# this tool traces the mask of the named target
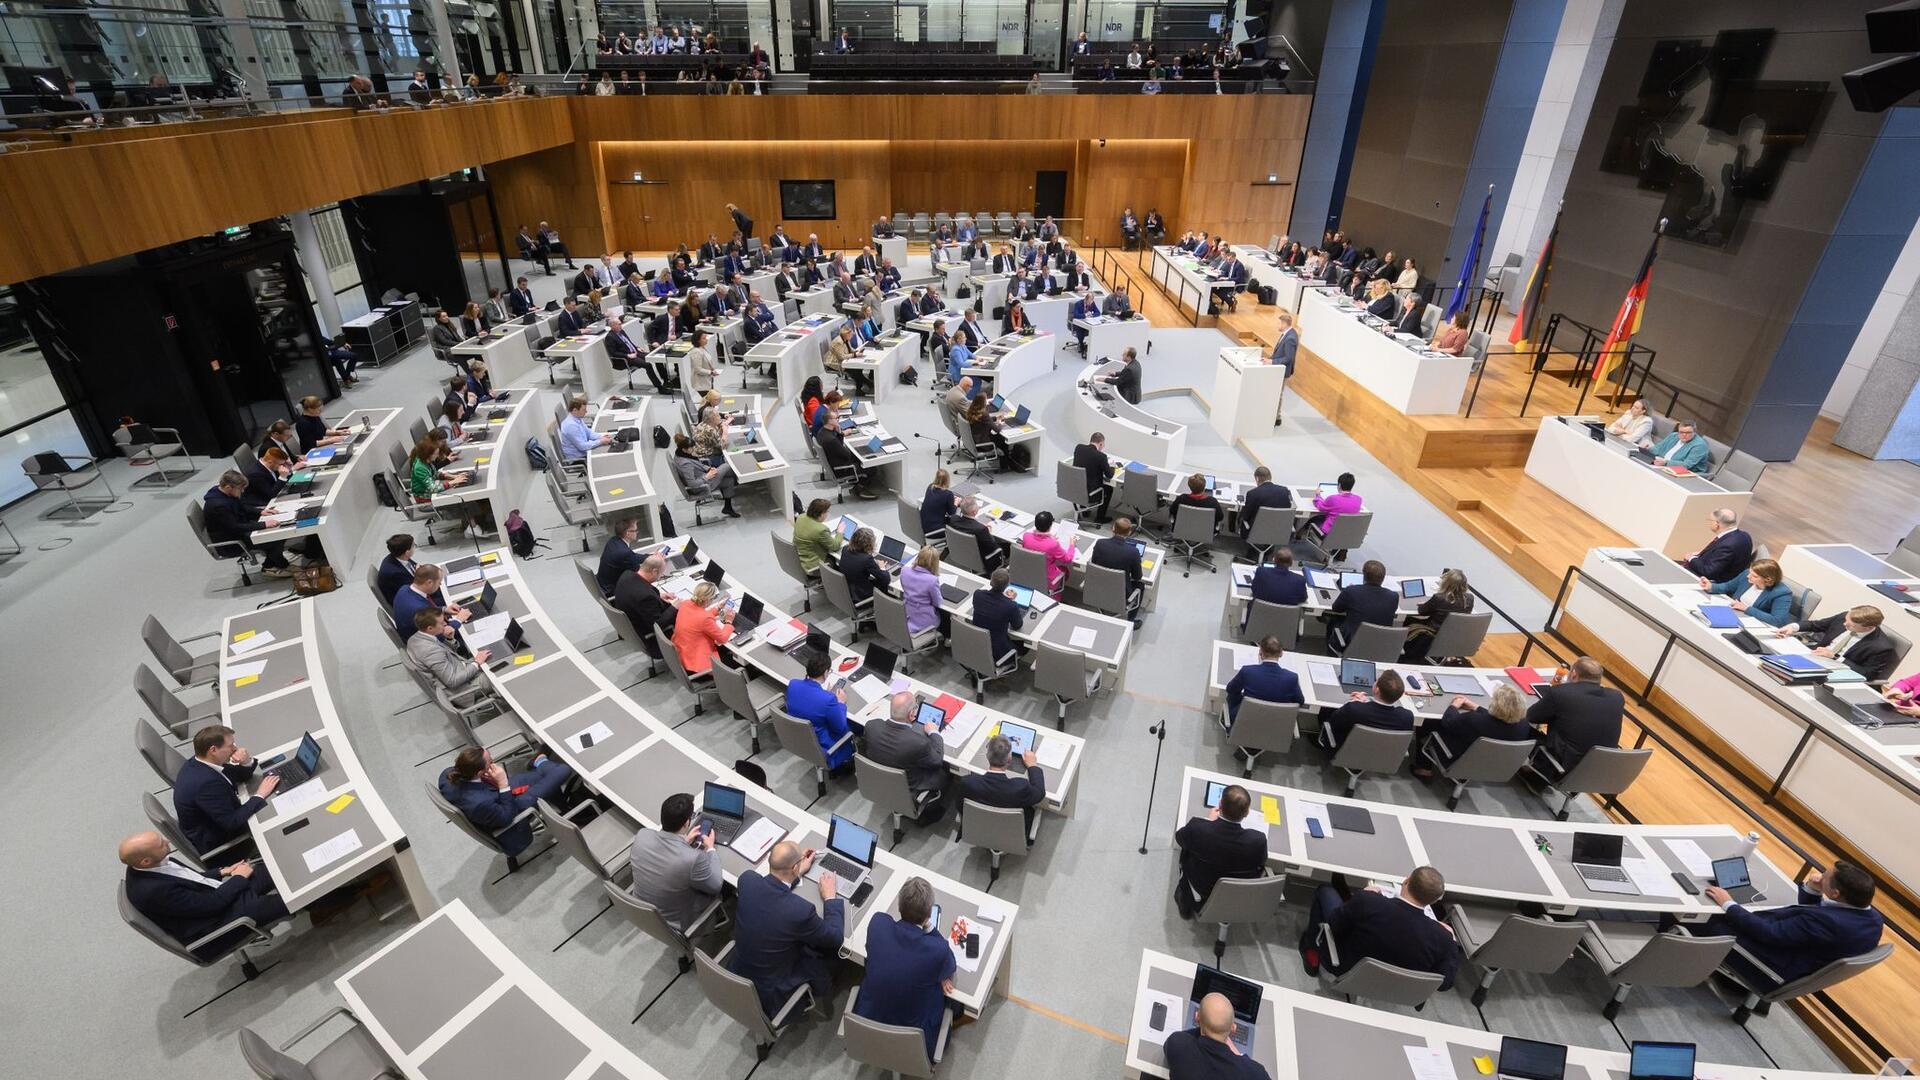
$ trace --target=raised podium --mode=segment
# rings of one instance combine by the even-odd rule
[[[1209,415],[1210,426],[1230,445],[1237,439],[1270,434],[1274,429],[1286,377],[1285,367],[1267,363],[1259,347],[1223,347],[1219,353]]]

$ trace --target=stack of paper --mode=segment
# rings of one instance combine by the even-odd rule
[[[316,873],[325,867],[360,849],[362,843],[355,830],[349,829],[339,835],[304,852],[304,859],[309,872]]]
[[[942,737],[947,746],[956,749],[965,745],[986,717],[985,711],[976,705],[969,703],[952,719],[942,731]]]
[[[269,631],[251,633],[246,637],[235,640],[230,647],[232,654],[236,656],[244,655],[275,641],[275,636]]]
[[[1081,627],[1073,630],[1070,634],[1069,643],[1072,648],[1081,649],[1090,649],[1097,640],[1097,632],[1094,628]]]
[[[1058,769],[1064,766],[1069,752],[1069,746],[1064,739],[1044,736],[1035,751],[1037,764],[1048,769]]]
[[[757,863],[787,831],[771,818],[761,817],[737,835],[729,846],[750,862]]]

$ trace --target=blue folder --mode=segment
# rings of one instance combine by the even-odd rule
[[[1721,604],[1700,604],[1698,610],[1709,626],[1715,629],[1730,630],[1740,628],[1739,614],[1729,605]]]

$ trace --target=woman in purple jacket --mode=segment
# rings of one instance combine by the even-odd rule
[[[920,549],[910,564],[903,568],[900,578],[900,587],[906,611],[908,630],[916,639],[925,632],[943,626],[944,614],[941,609],[942,597],[939,580],[940,556],[938,549],[928,545]]]

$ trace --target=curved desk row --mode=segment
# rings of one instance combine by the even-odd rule
[[[425,917],[438,906],[421,875],[406,835],[368,780],[342,725],[331,694],[334,658],[316,614],[315,600],[307,599],[229,617],[223,623],[219,689],[220,721],[235,731],[235,740],[261,759],[294,752],[309,732],[321,746],[321,765],[308,782],[277,792],[249,822],[250,833],[289,911],[298,911],[330,892],[382,868],[390,867],[416,917]]]
[[[355,409],[328,426],[349,428],[353,432],[351,444],[329,448],[334,458],[324,466],[310,467],[314,475],[314,488],[302,496],[281,495],[270,502],[262,516],[262,527],[251,535],[254,544],[318,534],[331,564],[343,575],[352,572],[362,542],[376,515],[383,513],[372,477],[387,466],[397,447],[405,452],[406,425],[400,409]],[[302,512],[319,515],[307,525],[298,523]]]
[[[508,404],[484,404],[485,420],[466,424],[467,439],[459,447],[462,458],[446,471],[474,471],[474,480],[457,487],[449,487],[431,497],[432,505],[438,509],[485,501],[490,505],[494,524],[503,527],[508,515],[521,498],[533,473],[524,447],[528,438],[538,436],[541,430],[539,394],[528,386],[517,390]]]
[[[1003,395],[1012,393],[1022,386],[1052,372],[1056,365],[1057,344],[1062,339],[1048,330],[1028,334],[1008,334],[989,341],[973,351],[972,362],[962,368],[962,373],[979,379],[991,379],[994,392]]]
[[[1103,432],[1112,453],[1162,469],[1178,468],[1184,459],[1186,429],[1183,425],[1157,417],[1140,406],[1126,401],[1103,380],[1124,367],[1124,359],[1115,359],[1085,370],[1076,378],[1074,413],[1076,438],[1083,441],[1095,431]]]
[[[1452,356],[1434,352],[1421,340],[1383,333],[1382,324],[1356,305],[1330,298],[1329,290],[1308,288],[1301,294],[1298,324],[1303,347],[1402,414],[1452,414],[1459,411],[1473,363],[1471,356]]]
[[[827,823],[771,791],[752,783],[671,725],[630,699],[568,641],[531,596],[509,553],[502,549],[451,562],[449,569],[480,565],[497,593],[496,611],[512,613],[523,629],[532,652],[517,655],[513,664],[486,677],[531,737],[544,743],[594,790],[632,820],[657,828],[659,808],[667,796],[682,792],[700,793],[708,780],[746,790],[750,808],[782,826],[788,837],[806,847],[825,848]],[[977,1015],[995,989],[1004,992],[1010,964],[1008,943],[1018,908],[956,881],[920,868],[882,847],[869,878],[875,889],[864,904],[855,906],[849,898],[844,954],[863,961],[867,924],[875,912],[892,910],[900,887],[910,876],[924,876],[933,886],[945,919],[960,915],[993,931],[977,963],[960,957],[952,998]],[[722,871],[730,882],[757,866],[730,848],[719,848]],[[795,891],[818,904],[818,886],[805,879]],[[583,747],[582,733],[594,733],[591,747]]]

